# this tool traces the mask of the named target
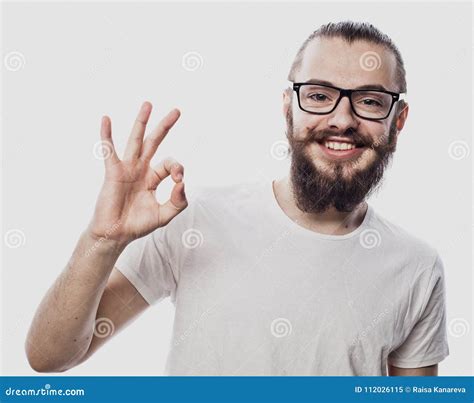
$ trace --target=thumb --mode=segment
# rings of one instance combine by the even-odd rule
[[[184,182],[179,182],[174,185],[171,194],[170,199],[161,206],[160,207],[160,226],[167,225],[171,220],[188,206],[188,203],[185,192],[185,187]]]

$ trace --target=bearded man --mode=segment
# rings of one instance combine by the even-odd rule
[[[103,117],[101,135],[111,154],[105,159],[106,173],[93,218],[81,236],[72,258],[39,306],[26,343],[28,359],[33,369],[43,372],[65,371],[87,360],[106,341],[152,305],[169,296],[175,307],[173,334],[165,372],[169,375],[437,375],[438,365],[449,353],[446,334],[444,266],[436,249],[379,215],[366,200],[379,186],[396,149],[397,142],[408,115],[408,104],[403,99],[407,89],[403,59],[391,39],[370,24],[346,21],[321,26],[303,43],[289,72],[289,87],[283,91],[283,114],[286,119],[291,165],[287,177],[201,189],[189,203],[184,190],[184,166],[169,157],[152,169],[150,161],[162,141],[181,114],[174,108],[144,140],[144,133],[151,111],[151,103],[142,104],[122,161],[116,155],[112,140],[110,118]],[[160,182],[169,175],[175,183],[169,200],[163,204],[156,202],[155,191]],[[106,324],[114,330],[105,335],[93,329]]]

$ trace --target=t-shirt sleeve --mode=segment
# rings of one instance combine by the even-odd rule
[[[142,238],[137,239],[128,245],[119,257],[114,267],[121,272],[133,285],[146,301],[151,305],[156,303],[169,296],[174,294],[176,287],[176,280],[169,262],[166,248],[162,240],[166,227],[162,227]]]
[[[419,317],[409,334],[402,344],[395,350],[391,352],[388,358],[388,363],[394,366],[402,368],[417,368],[437,364],[449,355],[449,349],[447,340],[446,317],[446,296],[444,270],[444,266],[442,261],[437,253],[431,272],[424,295],[422,307]]]
[[[156,304],[165,298],[170,297],[172,302],[175,303],[177,286],[179,282],[180,270],[187,253],[187,249],[183,243],[182,237],[184,232],[191,227],[194,217],[195,197],[187,192],[188,202],[187,208],[175,217],[165,226],[157,229],[144,237],[135,240],[127,246],[118,259],[115,266],[133,285],[137,290],[150,305]]]

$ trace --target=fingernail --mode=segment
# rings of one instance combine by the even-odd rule
[[[181,173],[178,173],[177,176],[177,180],[182,180],[183,176]]]

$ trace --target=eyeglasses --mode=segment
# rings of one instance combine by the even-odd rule
[[[328,85],[308,83],[293,83],[293,90],[297,93],[299,108],[306,112],[319,115],[324,115],[329,114],[334,111],[343,97],[347,96],[350,101],[351,108],[355,115],[361,118],[371,120],[381,120],[385,119],[389,116],[394,104],[398,101],[404,98],[404,93],[398,93],[376,89],[353,90],[349,89],[343,89]]]

